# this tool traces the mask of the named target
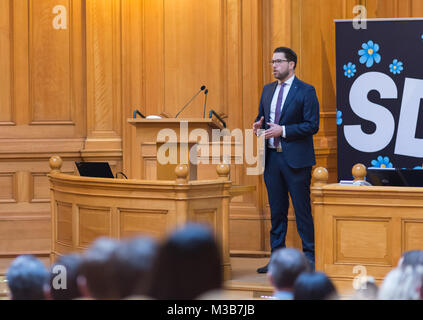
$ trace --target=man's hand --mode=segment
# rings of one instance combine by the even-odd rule
[[[274,123],[267,123],[270,127],[269,129],[265,130],[265,137],[266,139],[282,136],[283,131],[282,126],[279,125]]]
[[[253,130],[256,135],[257,135],[258,130],[261,129],[264,118],[263,116],[262,116],[259,121],[255,122],[253,125]]]

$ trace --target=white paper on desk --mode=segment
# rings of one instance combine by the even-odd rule
[[[150,115],[145,118],[147,119],[160,119],[163,117],[156,115]]]

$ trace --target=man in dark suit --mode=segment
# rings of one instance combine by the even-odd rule
[[[314,250],[314,226],[311,212],[310,195],[311,170],[315,162],[315,156],[312,136],[318,132],[319,126],[319,104],[314,87],[299,80],[295,75],[295,70],[297,63],[297,56],[293,50],[285,47],[280,47],[275,49],[271,63],[273,68],[273,75],[278,80],[263,87],[259,108],[259,112],[253,127],[255,133],[259,134],[259,129],[263,129],[266,141],[266,155],[264,177],[267,190],[271,214],[271,227],[270,236],[271,252],[284,247],[287,230],[289,201],[288,192],[291,197],[296,217],[297,229],[302,240],[303,251],[310,263],[310,267],[314,270],[315,257]],[[268,265],[257,269],[257,273],[267,273]]]

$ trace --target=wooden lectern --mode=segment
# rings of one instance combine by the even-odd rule
[[[132,118],[127,120],[134,128],[131,141],[131,150],[124,161],[124,165],[125,171],[129,177],[133,179],[152,180],[175,180],[175,169],[178,164],[187,164],[189,167],[189,180],[197,180],[197,166],[189,162],[189,152],[193,146],[198,143],[198,133],[206,133],[210,142],[213,129],[220,129],[224,128],[214,119],[193,118],[180,119],[174,118],[152,119],[134,119]],[[171,147],[173,152],[177,155],[177,161],[173,163],[162,164],[157,158],[158,152],[165,143]],[[173,140],[169,139],[171,136]]]
[[[176,228],[189,222],[205,224],[213,230],[222,256],[222,272],[224,280],[231,280],[231,267],[229,245],[229,205],[231,197],[245,190],[234,190],[232,196],[229,165],[220,165],[216,167],[217,178],[210,180],[188,181],[188,169],[186,165],[177,165],[175,172],[175,179],[167,181],[161,180],[115,179],[85,177],[66,174],[60,171],[63,161],[59,156],[53,156],[50,160],[51,171],[49,177],[51,196],[51,215],[52,223],[51,262],[55,261],[57,257],[74,252],[82,252],[91,245],[93,241],[102,236],[120,239],[142,235],[146,235],[159,239],[163,239]]]

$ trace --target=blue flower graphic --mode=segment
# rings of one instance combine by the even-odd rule
[[[367,43],[363,43],[362,46],[363,49],[359,50],[358,53],[361,56],[359,61],[362,64],[366,63],[366,67],[370,68],[373,64],[374,62],[379,63],[381,60],[381,55],[378,53],[379,49],[379,45],[375,43],[371,40],[370,39]]]
[[[389,161],[389,157],[385,157],[379,156],[378,155],[377,160],[372,160],[371,163],[372,164],[374,168],[393,168],[393,166],[391,162]]]
[[[350,78],[354,76],[356,72],[356,65],[351,63],[352,62],[347,62],[349,63],[343,66],[343,67],[345,71],[344,74],[346,77]]]
[[[336,121],[337,125],[341,125],[343,121],[342,118],[342,111],[337,111],[336,114]]]
[[[403,64],[402,62],[397,60],[398,59],[394,59],[392,63],[392,64],[389,65],[390,71],[391,73],[396,74],[400,74],[403,69]]]

